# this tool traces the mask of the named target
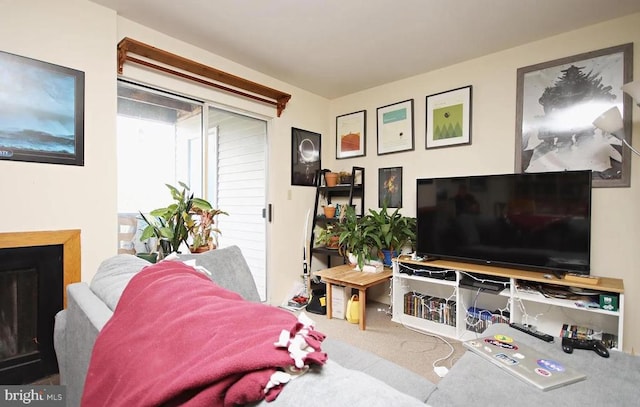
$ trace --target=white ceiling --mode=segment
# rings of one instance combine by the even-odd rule
[[[115,10],[121,16],[293,85],[330,99],[429,71],[578,28],[640,11],[640,0],[90,0]]]

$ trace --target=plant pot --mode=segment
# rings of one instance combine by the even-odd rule
[[[337,185],[338,183],[339,174],[338,173],[334,173],[328,172],[330,173],[325,173],[325,177],[326,185],[329,187],[333,187]]]
[[[210,250],[212,250],[213,249],[208,246],[210,245],[205,245],[197,247],[192,247],[192,246],[189,248],[191,253],[194,254],[196,254],[206,252]]]
[[[158,259],[158,253],[154,253],[156,252],[152,253],[137,253],[136,256],[145,260],[151,263],[156,263]]]
[[[395,249],[392,253],[390,250],[384,249],[382,251],[384,257],[383,264],[386,266],[391,266],[392,264],[392,258],[397,257],[398,253]]]
[[[340,177],[340,184],[351,184],[352,178],[353,178],[352,175],[343,175],[341,176]]]
[[[339,248],[339,236],[334,236],[332,237],[331,237],[328,244],[327,243],[327,248],[330,248],[335,249]]]
[[[336,208],[331,206],[325,206],[323,207],[324,211],[324,214],[326,218],[332,218],[335,216]]]

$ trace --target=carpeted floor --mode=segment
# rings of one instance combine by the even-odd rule
[[[368,302],[366,313],[366,330],[361,331],[358,325],[350,323],[343,319],[327,319],[325,315],[312,314],[306,313],[315,321],[317,330],[332,338],[338,339],[378,355],[425,377],[434,383],[438,383],[441,378],[435,373],[433,364],[450,368],[466,351],[459,341],[448,338],[440,338],[412,330],[400,324],[391,321],[389,306],[381,303],[373,302]],[[453,349],[453,354],[447,358]]]

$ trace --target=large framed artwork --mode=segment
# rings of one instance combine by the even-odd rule
[[[84,72],[53,64],[0,51],[0,160],[7,160],[84,166]]]
[[[467,86],[431,95],[426,97],[426,134],[425,147],[426,149],[458,145],[471,144],[471,116],[472,86]]]
[[[390,168],[380,168],[378,176],[378,207],[382,208],[385,204],[389,208],[402,208],[402,167],[392,167]]]
[[[296,128],[292,128],[292,154],[291,185],[308,186],[315,186],[317,182],[315,178],[321,168],[321,134]]]
[[[521,68],[517,72],[516,135],[516,172],[539,172],[577,170],[593,170],[593,187],[626,187],[630,185],[630,169],[631,157],[629,149],[623,147],[621,140],[595,127],[592,122],[609,108],[618,107],[623,117],[626,140],[631,142],[631,97],[622,93],[621,86],[632,79],[633,44],[625,44]]]
[[[359,111],[347,114],[336,117],[336,158],[339,159],[363,156],[366,156],[366,110]]]
[[[381,107],[377,109],[377,141],[378,145],[377,154],[379,155],[412,150],[414,149],[414,142],[413,99]]]

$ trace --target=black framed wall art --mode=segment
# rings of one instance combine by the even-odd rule
[[[336,158],[339,159],[357,157],[366,155],[366,110],[360,111],[338,116],[336,118]]]
[[[625,139],[630,142],[631,136],[631,99],[622,92],[621,86],[632,79],[633,44],[625,44],[520,68],[517,73],[516,132],[516,172],[539,172],[577,170],[592,170],[594,187],[625,187],[630,185],[630,172],[631,154],[628,148],[624,148],[621,140],[595,127],[592,122],[609,108],[618,107],[623,116]]]
[[[426,149],[459,145],[471,144],[472,90],[472,86],[467,86],[431,95],[426,97],[426,134],[425,147]]]
[[[69,68],[37,60],[0,51],[0,160],[7,160],[84,166],[84,72]]]
[[[402,208],[402,167],[391,167],[389,168],[380,168],[378,176],[378,207],[382,208],[385,204],[389,208]]]
[[[321,134],[297,128],[292,128],[292,152],[291,175],[291,185],[308,186],[316,186],[315,176],[321,168]]]
[[[377,108],[377,154],[380,155],[405,151],[410,151],[414,149],[414,127],[413,112],[414,100],[408,100]]]

